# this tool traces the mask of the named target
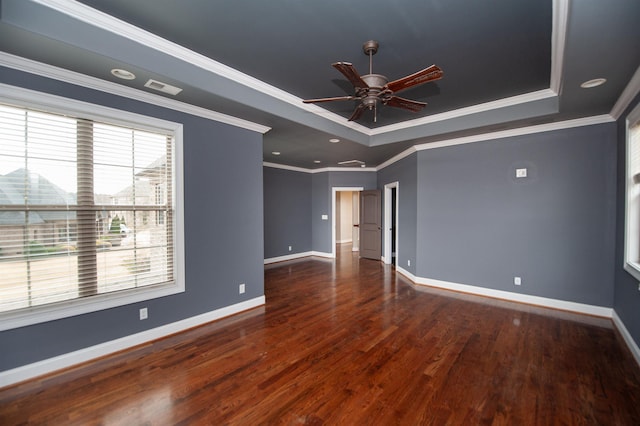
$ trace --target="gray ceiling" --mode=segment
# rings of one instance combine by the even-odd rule
[[[358,159],[373,167],[415,144],[501,129],[609,113],[640,64],[640,2],[636,0],[573,0],[405,0],[401,1],[343,0],[304,1],[112,0],[54,1],[45,5],[28,0],[1,0],[0,51],[147,91],[143,86],[149,77],[183,88],[173,99],[271,127],[264,137],[264,160],[305,168],[334,167],[340,161]],[[337,61],[352,62],[361,75],[368,73],[368,59],[362,51],[363,42],[375,38],[381,45],[373,60],[373,71],[394,80],[436,63],[443,69],[445,78],[404,91],[402,97],[429,103],[423,111],[416,114],[387,106],[379,107],[375,124],[369,111],[355,124],[347,121],[355,105],[352,100],[307,106],[300,99],[354,94],[350,83],[330,65]],[[118,80],[109,73],[112,68],[125,68],[138,76],[134,81]],[[605,85],[591,89],[580,89],[581,82],[598,77],[608,78]],[[332,136],[342,139],[337,145],[327,142]],[[149,36],[137,29],[145,30],[163,40]]]

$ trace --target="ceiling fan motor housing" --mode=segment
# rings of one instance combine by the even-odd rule
[[[376,106],[376,103],[385,87],[388,81],[388,80],[385,76],[378,74],[368,74],[362,76],[362,80],[369,86],[367,89],[358,89],[361,91],[356,93],[359,96],[365,96],[362,100],[362,104],[367,108],[371,110]]]
[[[377,74],[368,74],[361,77],[369,87],[371,89],[376,89],[379,91],[383,89],[388,82],[388,78],[383,75]]]

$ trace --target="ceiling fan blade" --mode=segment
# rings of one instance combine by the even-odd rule
[[[398,92],[423,83],[440,79],[443,75],[443,72],[436,64],[403,78],[388,83],[386,87],[393,92]]]
[[[414,112],[421,111],[427,104],[425,103],[411,100],[395,96],[391,96],[388,100],[384,101],[384,104],[388,106],[400,108]]]
[[[303,103],[314,103],[327,102],[334,101],[351,100],[358,99],[357,97],[353,96],[338,96],[340,97],[335,97],[323,98],[313,99],[303,100]]]
[[[364,104],[360,103],[356,108],[349,119],[347,120],[350,121],[354,121],[360,118],[362,114],[366,108]]]
[[[353,85],[354,87],[359,88],[365,89],[369,87],[364,81],[351,63],[345,62],[337,62],[331,65],[342,73]]]

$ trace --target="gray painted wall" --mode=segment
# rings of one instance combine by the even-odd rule
[[[315,173],[298,172],[265,167],[265,196],[265,258],[312,251],[323,253],[331,253],[332,232],[331,225],[333,216],[331,199],[333,187],[361,187],[368,189],[376,189],[376,172],[371,171],[355,172],[331,171]],[[299,247],[288,241],[300,241]],[[288,244],[293,246],[292,252],[288,253]],[[327,220],[322,219],[322,215],[327,215]]]
[[[376,172],[349,172],[345,171],[331,172],[312,173],[312,243],[314,251],[325,253],[332,253],[332,246],[331,223],[333,215],[331,199],[333,187],[362,187],[365,189],[376,189]],[[322,220],[322,215],[327,215],[328,220]]]
[[[264,255],[266,259],[293,254],[312,251],[311,205],[312,201],[312,174],[269,167],[263,167],[264,189]],[[293,251],[287,250],[290,245]]]
[[[383,197],[383,209],[384,207],[384,185],[398,181],[398,228],[397,265],[409,272],[415,275],[416,259],[417,207],[417,155],[415,153],[378,171],[378,188],[382,191]],[[408,261],[411,261],[411,265],[408,265]]]
[[[435,149],[418,152],[417,276],[421,277],[601,306],[613,306],[613,291],[615,208],[615,125],[611,123]],[[515,179],[515,169],[528,168],[528,178]],[[513,286],[514,275],[522,278],[522,286]]]
[[[335,186],[362,186],[368,190],[395,181],[400,181],[400,265],[418,276],[603,306],[613,306],[636,341],[640,341],[639,294],[636,283],[622,268],[624,184],[624,135],[617,135],[618,169],[616,174],[616,129],[614,124],[558,131],[419,152],[376,172],[331,172],[299,175],[294,194],[287,202],[302,201],[307,186],[308,214],[306,241],[314,251],[331,252],[331,221],[321,221],[321,214],[331,215],[331,188]],[[263,295],[263,258],[278,255],[282,241],[273,240],[274,247],[263,242],[263,219],[270,226],[281,219],[271,203],[280,185],[292,186],[287,173],[265,172],[264,188],[260,134],[138,102],[10,70],[0,67],[0,82],[11,84],[184,123],[185,149],[185,227],[187,292],[177,295],[0,333],[0,350],[0,371],[94,345]],[[303,212],[291,236],[305,244]],[[513,174],[518,167],[528,167],[529,179],[516,181]],[[148,306],[150,319],[138,321],[138,308]],[[245,281],[248,293],[237,295],[237,284]],[[523,277],[522,287],[512,286],[514,274]],[[264,200],[269,209],[263,213],[263,191],[271,200]]]
[[[355,171],[334,171],[330,172],[327,172],[329,177],[329,186],[328,190],[330,195],[333,187],[362,187],[366,190],[376,189],[377,175],[375,171],[353,172]]]
[[[618,150],[617,163],[617,198],[616,254],[615,265],[614,310],[625,326],[636,343],[640,347],[640,291],[638,291],[638,282],[628,273],[623,269],[624,259],[624,234],[625,212],[625,186],[626,142],[626,117],[633,108],[640,103],[640,97],[638,95],[618,121],[618,129],[617,146]]]
[[[311,221],[312,231],[312,245],[313,251],[327,253],[331,253],[331,220],[322,220],[322,215],[327,215],[330,219],[330,196],[327,188],[329,187],[329,177],[328,173],[316,173],[311,175],[312,183]]]
[[[11,70],[0,68],[1,82],[183,123],[184,127],[184,151],[186,291],[180,294],[36,325],[0,332],[0,370],[6,370],[136,333],[264,295],[263,257],[262,135],[257,133],[147,104]],[[144,306],[149,307],[149,320],[138,321],[138,309]],[[246,294],[238,295],[238,283],[246,283]]]

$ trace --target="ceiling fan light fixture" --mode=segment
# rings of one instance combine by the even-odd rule
[[[278,151],[277,151],[273,151],[272,154],[276,156],[278,156],[282,153]]]
[[[607,82],[606,78],[596,78],[584,82],[579,86],[582,88],[592,88],[597,87]]]
[[[340,141],[340,139],[336,138],[333,138],[329,139],[329,142],[334,143],[339,143]]]

